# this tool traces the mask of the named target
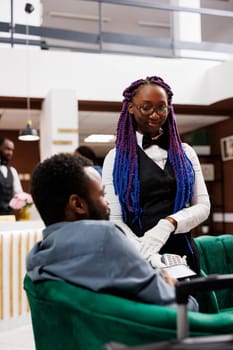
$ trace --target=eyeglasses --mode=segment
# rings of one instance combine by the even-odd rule
[[[156,107],[149,105],[144,105],[140,106],[136,105],[132,102],[133,106],[139,110],[140,111],[142,115],[148,116],[154,113],[154,112],[160,116],[162,117],[166,117],[168,115],[170,108],[167,106],[163,105]]]

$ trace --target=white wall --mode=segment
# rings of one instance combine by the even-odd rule
[[[22,49],[0,48],[0,75],[1,79],[0,90],[0,96],[27,96],[27,86],[26,79],[28,68],[30,72],[30,97],[45,97],[50,89],[56,88],[67,89],[75,89],[78,99],[89,100],[122,101],[122,90],[136,79],[143,78],[149,75],[159,75],[171,86],[174,93],[174,102],[178,104],[208,104],[217,100],[233,96],[232,83],[233,61],[225,63],[219,63],[215,61],[209,61],[185,59],[167,59],[118,55],[75,53],[56,51],[40,51],[30,50],[30,63],[27,67],[28,48]],[[222,77],[224,70],[224,83]]]
[[[227,61],[209,70],[207,74],[208,88],[209,86],[208,93],[208,101],[210,104],[219,101],[233,97],[233,61]]]

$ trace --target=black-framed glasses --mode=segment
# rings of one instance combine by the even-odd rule
[[[145,105],[139,106],[135,104],[132,101],[133,106],[138,109],[141,113],[143,115],[148,116],[154,113],[154,112],[160,116],[162,117],[166,117],[168,114],[170,109],[169,106],[163,105],[156,107],[155,107],[151,105]]]

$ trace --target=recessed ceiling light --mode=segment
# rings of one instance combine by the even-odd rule
[[[108,143],[113,142],[115,141],[115,137],[114,135],[102,134],[93,134],[91,135],[90,135],[84,139],[84,142],[89,143]]]

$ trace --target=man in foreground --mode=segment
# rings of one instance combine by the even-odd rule
[[[63,280],[82,287],[98,292],[108,293],[143,302],[171,306],[175,306],[175,297],[174,282],[167,274],[164,278],[160,270],[154,270],[120,229],[109,221],[109,212],[108,203],[105,199],[100,176],[87,160],[82,157],[76,157],[66,154],[59,154],[52,157],[39,164],[32,175],[31,192],[35,205],[41,216],[46,226],[43,232],[43,240],[35,245],[27,257],[27,272],[32,281],[49,280]],[[188,308],[197,312],[198,307],[194,298],[190,297]]]

